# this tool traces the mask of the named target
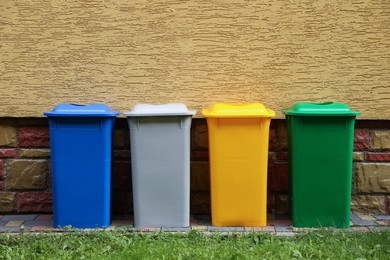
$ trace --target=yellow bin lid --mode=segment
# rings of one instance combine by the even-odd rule
[[[202,110],[202,114],[206,117],[218,117],[218,118],[222,117],[226,118],[249,117],[271,117],[275,116],[275,112],[273,110],[266,108],[263,104],[259,103],[251,103],[249,104],[214,104],[210,109],[206,109]]]

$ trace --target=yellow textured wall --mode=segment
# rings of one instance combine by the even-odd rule
[[[188,0],[153,1],[143,0],[0,0],[0,116],[41,116],[43,112],[51,109],[58,103],[68,102],[79,103],[92,103],[103,102],[120,111],[128,110],[137,102],[150,103],[184,102],[191,108],[199,110],[216,102],[247,102],[260,101],[276,111],[278,117],[282,117],[280,109],[298,101],[340,101],[363,113],[360,118],[371,119],[390,119],[390,1],[361,0],[357,1],[328,0],[310,1]]]

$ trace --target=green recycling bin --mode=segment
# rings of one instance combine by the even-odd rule
[[[293,226],[298,228],[315,227],[326,227],[349,228],[350,222],[350,211],[352,174],[354,130],[355,118],[361,113],[353,111],[343,103],[330,102],[322,103],[309,103],[304,102],[295,104],[292,108],[282,110],[286,116],[288,144],[290,194],[290,208],[292,215]]]

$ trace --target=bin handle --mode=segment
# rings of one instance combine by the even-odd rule
[[[70,103],[70,105],[77,106],[85,106],[87,105],[81,104]]]

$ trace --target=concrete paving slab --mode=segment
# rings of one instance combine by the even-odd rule
[[[24,222],[25,221],[14,220],[12,221],[8,221],[5,226],[8,227],[17,227],[21,226]]]
[[[164,231],[171,232],[187,232],[191,230],[191,227],[164,227],[160,230]]]
[[[208,229],[209,231],[216,232],[241,232],[245,231],[244,227],[223,227],[209,226]]]
[[[355,214],[351,214],[351,219],[354,224],[354,225],[359,226],[374,226],[376,225],[375,221],[369,220],[364,220],[359,217],[359,216]]]
[[[390,220],[390,215],[374,215],[372,216],[376,218],[376,220]]]
[[[53,221],[54,220],[34,220],[32,221],[25,221],[23,224],[25,228],[32,228],[34,226],[44,226],[50,228],[54,228]]]
[[[276,226],[275,228],[276,232],[293,232],[292,227],[288,226]]]

